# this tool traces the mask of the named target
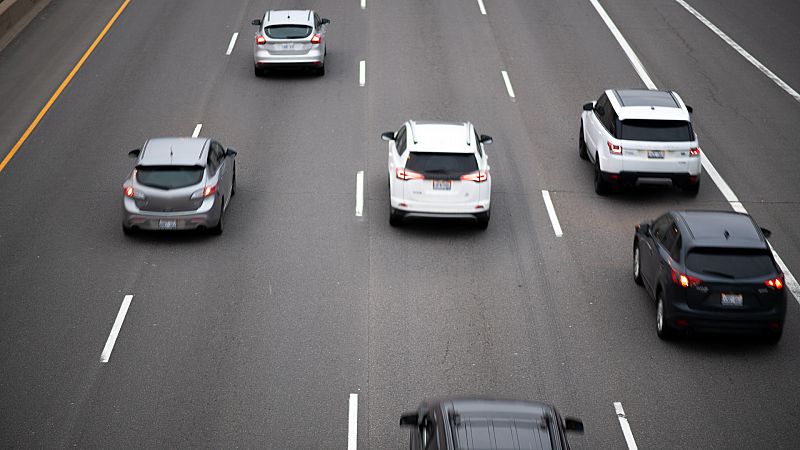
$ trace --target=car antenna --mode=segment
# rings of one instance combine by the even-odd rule
[[[723,234],[727,241],[728,238],[729,240],[730,234],[728,230],[725,230]]]
[[[171,160],[170,162],[172,165],[173,161],[173,148],[174,147],[170,146],[170,158]]]

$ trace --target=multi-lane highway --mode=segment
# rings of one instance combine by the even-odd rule
[[[586,433],[569,437],[576,448],[698,448],[797,448],[800,307],[791,293],[783,339],[776,347],[734,338],[659,341],[655,332],[655,306],[631,278],[631,241],[634,225],[670,209],[731,209],[731,194],[772,234],[771,243],[789,270],[800,273],[800,102],[759,68],[769,69],[786,87],[800,89],[800,7],[795,1],[699,0],[230,0],[137,0],[123,1],[54,0],[0,55],[0,158],[6,158],[0,182],[0,447],[21,447],[406,448],[408,431],[398,428],[399,415],[426,398],[465,395],[544,400],[585,421]],[[705,155],[719,174],[716,181],[706,172],[696,199],[665,187],[647,187],[602,198],[593,193],[592,167],[577,156],[580,107],[610,87],[648,87],[644,78],[659,88],[675,89],[694,110],[693,121]],[[389,226],[385,143],[378,136],[410,118],[472,121],[495,140],[489,151],[494,185],[491,226],[484,232],[458,222],[421,222],[396,229]],[[228,210],[225,235],[180,234],[124,236],[120,228],[121,184],[133,164],[126,154],[152,136],[191,135],[199,126],[199,136],[213,136],[237,151],[238,193]],[[310,8],[331,19],[325,77],[290,74],[254,78],[251,21],[270,8]],[[119,9],[120,14],[14,155],[7,155]],[[691,13],[686,4],[760,62],[758,67]],[[124,316],[107,363],[100,359],[118,315]],[[638,73],[618,39],[623,39],[642,64]],[[624,436],[617,407],[623,407],[632,435]],[[357,173],[364,171],[363,190],[357,188]]]

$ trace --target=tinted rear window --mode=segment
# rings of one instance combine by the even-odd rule
[[[770,255],[767,251],[740,249],[698,249],[690,252],[687,256],[686,262],[687,268],[696,273],[735,279],[736,278],[753,278],[773,275],[776,270]]]
[[[651,141],[665,142],[672,141],[694,141],[693,131],[689,122],[681,121],[643,120],[622,120],[618,133],[618,138],[628,140]]]
[[[411,152],[406,164],[406,168],[422,174],[427,178],[453,179],[465,174],[474,172],[478,170],[477,160],[474,154],[448,153]]]
[[[266,33],[268,37],[275,39],[298,39],[307,37],[310,35],[312,28],[308,26],[298,25],[274,25],[266,28]]]
[[[161,189],[172,189],[185,187],[197,184],[202,180],[204,168],[197,166],[141,166],[137,168],[137,180],[140,184]]]

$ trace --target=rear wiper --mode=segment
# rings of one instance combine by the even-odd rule
[[[732,279],[736,278],[736,277],[730,274],[722,272],[711,270],[702,270],[702,272],[708,274],[712,275],[716,275],[727,278]]]
[[[444,169],[433,169],[431,170],[425,170],[425,172],[430,173],[446,173],[446,170]]]

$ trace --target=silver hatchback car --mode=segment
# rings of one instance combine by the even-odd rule
[[[224,214],[230,199],[236,193],[236,175],[235,158],[237,151],[226,149],[217,141],[206,138],[175,138],[150,138],[141,149],[132,150],[129,155],[137,159],[135,167],[123,185],[123,230],[127,235],[136,230],[170,230],[207,229],[216,234],[222,234],[224,227]]]
[[[325,72],[326,36],[329,20],[321,17],[313,10],[270,10],[265,13],[264,18],[252,20],[252,24],[259,27],[254,43],[254,71],[256,76],[262,76],[268,68],[311,68],[317,75],[322,76]]]

